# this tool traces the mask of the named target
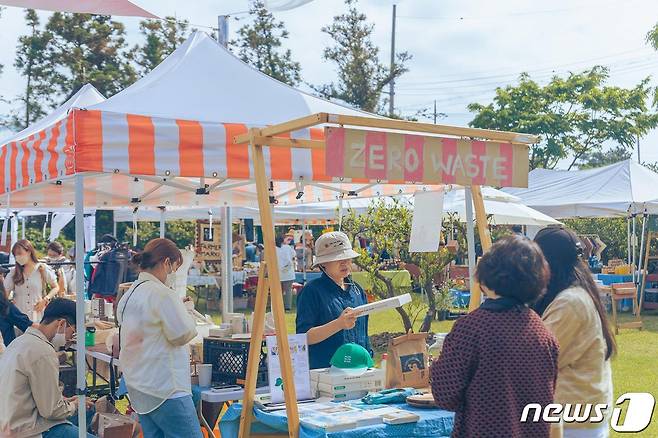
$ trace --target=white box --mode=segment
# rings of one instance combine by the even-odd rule
[[[367,384],[364,382],[372,382],[372,386],[383,386],[385,379],[385,375],[383,370],[376,368],[371,368],[361,375],[351,375],[346,373],[332,372],[330,368],[325,368],[323,369],[318,369],[310,370],[311,378],[311,382],[321,383],[333,386],[353,384]]]

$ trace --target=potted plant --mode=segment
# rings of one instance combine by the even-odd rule
[[[451,291],[452,284],[448,280],[439,286],[435,288],[435,300],[437,312],[437,320],[442,321],[448,319],[451,307],[453,306],[453,299]]]

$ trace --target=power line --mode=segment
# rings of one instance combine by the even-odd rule
[[[577,61],[570,63],[559,64],[551,67],[521,70],[515,72],[503,73],[495,75],[484,75],[480,76],[466,77],[462,74],[454,74],[454,76],[461,75],[461,79],[444,79],[432,81],[413,81],[413,85],[431,85],[454,84],[494,79],[518,78],[521,73],[535,74],[542,73],[553,75],[558,74],[561,69],[565,74],[570,70],[562,70],[565,67],[589,64],[594,61],[605,59],[611,57],[601,57],[587,60]],[[605,64],[609,68],[621,63],[627,64],[647,61],[651,59],[655,59],[657,55],[653,54],[639,57],[621,59]],[[403,85],[398,88],[403,89],[409,86]]]

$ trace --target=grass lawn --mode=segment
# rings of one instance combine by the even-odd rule
[[[658,311],[646,311],[643,315],[644,328],[642,331],[636,330],[622,330],[616,338],[618,346],[618,355],[612,360],[614,393],[615,398],[627,392],[648,392],[658,398]],[[369,329],[370,335],[385,332],[399,332],[404,330],[397,312],[392,310],[373,315],[370,319]],[[435,321],[432,325],[432,332],[449,332],[454,322],[450,321]],[[632,436],[658,437],[658,420],[654,420],[645,432]],[[295,327],[295,312],[285,314],[289,333],[294,333]],[[619,434],[613,431],[611,436],[616,437],[626,436],[629,434]],[[630,315],[624,314],[621,320],[631,320]],[[219,316],[213,315],[214,320],[219,322]],[[377,362],[381,355],[380,351],[376,356]]]

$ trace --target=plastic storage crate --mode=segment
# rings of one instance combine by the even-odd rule
[[[209,338],[204,338],[203,349],[204,363],[212,364],[212,378],[211,380],[213,385],[222,385],[235,384],[243,386],[245,383],[250,344],[249,341],[207,337]],[[264,341],[261,347],[260,361],[257,382],[257,387],[268,386],[267,351]]]
[[[59,365],[59,380],[62,387],[63,395],[66,397],[72,397],[76,395],[77,373],[75,366],[65,365]]]

